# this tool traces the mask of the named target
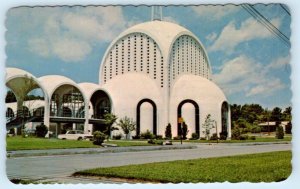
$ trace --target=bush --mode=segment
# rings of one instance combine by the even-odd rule
[[[213,134],[210,138],[210,140],[217,140],[218,138],[217,133],[213,133]]]
[[[220,140],[226,140],[228,135],[228,132],[227,131],[223,131],[221,132],[220,133]]]
[[[132,139],[140,139],[141,138],[140,135],[135,135],[137,136],[132,136]]]
[[[279,139],[283,139],[284,138],[284,134],[283,127],[282,126],[278,126],[276,129],[276,138]]]
[[[199,134],[197,133],[192,133],[192,138],[190,139],[195,140],[199,139]]]
[[[204,137],[200,137],[200,140],[206,140],[206,138]]]
[[[165,133],[165,137],[168,139],[172,139],[172,133],[171,124],[169,123],[166,128]]]
[[[241,139],[240,138],[241,133],[239,128],[237,127],[235,127],[232,131],[232,139],[237,140]]]
[[[141,138],[144,139],[154,139],[155,138],[155,134],[154,136],[149,130],[145,131],[147,132],[141,133]]]
[[[36,126],[36,130],[35,133],[37,137],[41,137],[44,138],[48,131],[48,128],[43,124],[39,124],[41,125]]]
[[[286,129],[285,130],[286,134],[292,134],[292,124],[290,120],[286,126]]]
[[[116,135],[114,135],[113,138],[115,140],[120,140],[122,137],[122,135],[120,134]]]
[[[155,139],[160,140],[162,140],[163,139],[162,135],[156,135]]]
[[[94,138],[94,142],[93,143],[97,145],[101,145],[104,141],[106,137],[107,136],[103,133],[99,131],[95,131],[93,134]]]
[[[248,128],[241,128],[240,130],[241,134],[245,134],[249,132]]]
[[[260,133],[261,132],[261,128],[257,126],[255,128],[254,126],[251,130],[252,133]]]
[[[249,136],[247,134],[244,134],[240,135],[240,140],[248,140]]]
[[[153,139],[149,139],[148,142],[150,144],[152,144],[163,145],[163,141],[157,141]]]
[[[252,140],[256,140],[256,137],[255,136],[251,136],[250,139]]]
[[[172,138],[175,140],[181,140],[181,137],[180,136],[176,136]]]

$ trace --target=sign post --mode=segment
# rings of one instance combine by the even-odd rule
[[[183,131],[183,123],[184,121],[182,117],[179,117],[178,119],[178,123],[180,123],[180,127],[181,131],[180,135],[181,141],[181,145],[182,145]]]

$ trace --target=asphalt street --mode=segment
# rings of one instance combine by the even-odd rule
[[[54,156],[42,156],[24,157],[8,158],[6,164],[8,179],[16,178],[29,179],[52,180],[67,183],[95,183],[95,180],[80,180],[70,177],[71,174],[79,170],[100,167],[109,167],[133,164],[141,164],[155,162],[160,162],[178,160],[182,160],[202,158],[217,157],[247,154],[259,153],[277,151],[291,150],[291,144],[272,144],[250,145],[213,144],[211,145],[197,145],[197,147],[193,149],[160,150],[152,151],[125,152],[111,153],[89,154],[56,155]]]

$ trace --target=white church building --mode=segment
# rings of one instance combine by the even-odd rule
[[[202,125],[205,121],[206,116],[210,114],[215,126],[211,133],[227,132],[230,139],[231,133],[230,106],[223,92],[212,80],[212,73],[208,55],[200,40],[191,32],[185,28],[173,23],[153,19],[153,21],[142,23],[129,28],[120,34],[108,47],[102,59],[99,72],[99,83],[77,83],[64,76],[56,75],[48,75],[38,78],[24,70],[16,68],[7,68],[6,85],[14,94],[17,102],[7,103],[7,117],[14,117],[14,112],[25,106],[32,115],[38,109],[43,109],[42,119],[38,121],[43,122],[52,132],[58,134],[67,129],[81,129],[90,133],[103,127],[103,114],[112,113],[121,118],[126,116],[133,119],[136,123],[136,131],[132,132],[131,136],[137,135],[148,130],[157,135],[165,135],[166,126],[170,123],[172,127],[172,135],[177,137],[180,127],[179,118],[183,118],[189,129],[188,138],[193,133],[198,133],[200,137],[204,137]],[[22,97],[35,88],[40,88],[44,94],[44,99],[32,107],[27,107]],[[31,83],[26,91],[23,87]],[[113,135],[123,131],[119,130],[112,133]]]

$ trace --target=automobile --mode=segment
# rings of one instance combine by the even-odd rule
[[[83,131],[79,130],[70,130],[65,133],[67,134],[60,134],[58,135],[58,139],[67,140],[91,140],[93,139],[93,135],[89,134],[85,134]]]

